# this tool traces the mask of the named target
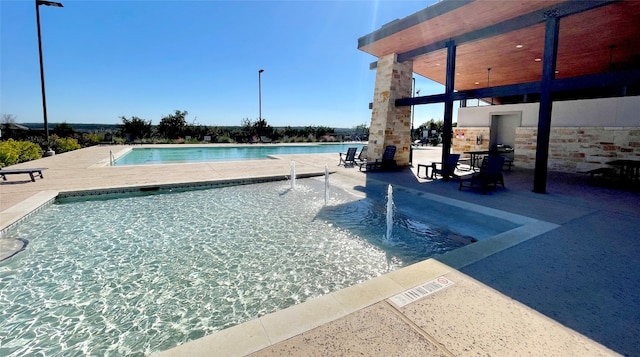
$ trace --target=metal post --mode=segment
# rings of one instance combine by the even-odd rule
[[[445,162],[446,156],[451,152],[452,140],[452,128],[453,106],[453,98],[455,74],[456,46],[455,42],[449,41],[447,44],[447,62],[445,86],[444,117],[444,123],[442,137],[443,141],[442,158],[441,162]]]
[[[540,101],[537,138],[536,147],[536,157],[534,173],[534,185],[533,192],[538,193],[546,193],[547,178],[551,120],[552,114],[552,99],[551,86],[555,76],[558,46],[559,28],[559,23],[560,19],[552,14],[546,18],[545,31],[545,37],[543,59],[543,67],[541,85]]]
[[[45,132],[46,137],[45,142],[47,149],[44,156],[51,156],[56,153],[50,148],[49,139],[49,133],[47,113],[46,105],[45,82],[44,76],[43,55],[41,39],[40,17],[39,12],[39,5],[52,6],[59,7],[63,7],[62,3],[47,1],[35,0],[36,15],[38,40],[40,72],[43,113]]]
[[[259,120],[260,122],[262,118],[261,117],[261,73],[265,71],[262,69],[261,68],[258,72],[259,78]]]

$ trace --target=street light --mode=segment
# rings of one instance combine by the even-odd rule
[[[39,54],[40,71],[41,83],[42,99],[43,109],[44,123],[46,136],[46,140],[45,142],[47,149],[44,156],[51,156],[55,154],[51,149],[49,145],[49,131],[48,126],[46,104],[45,85],[44,74],[43,59],[41,39],[40,19],[39,8],[40,5],[58,7],[63,7],[62,3],[50,1],[40,0],[35,0],[37,27]]]
[[[414,105],[412,105],[411,108],[411,129],[410,136],[411,144],[413,143],[414,125]],[[412,98],[415,97],[415,77],[413,77],[412,80]]]
[[[259,120],[260,122],[262,118],[261,117],[261,73],[265,71],[262,69],[261,68],[258,72],[259,82]]]

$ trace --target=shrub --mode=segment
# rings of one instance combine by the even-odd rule
[[[50,138],[50,145],[51,149],[58,153],[62,153],[75,150],[82,148],[81,147],[77,140],[73,138],[61,138],[54,134]]]
[[[95,145],[100,141],[97,134],[91,133],[83,133],[80,139],[79,144],[83,147],[85,147]]]
[[[0,166],[3,167],[23,162],[39,159],[42,157],[42,149],[36,144],[26,141],[15,141],[12,139],[0,143]]]

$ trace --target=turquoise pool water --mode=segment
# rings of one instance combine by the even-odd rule
[[[325,144],[303,145],[253,145],[214,147],[153,148],[135,148],[125,155],[117,159],[114,165],[118,166],[127,165],[160,164],[175,163],[198,162],[221,161],[229,161],[253,159],[266,159],[272,155],[301,154],[328,153],[335,153],[346,152],[348,147],[357,147],[359,152],[364,145],[362,144]]]
[[[0,264],[0,356],[42,355],[46,356],[117,355],[140,356],[163,350],[260,316],[355,284],[404,266],[467,244],[471,239],[396,211],[392,238],[386,240],[386,208],[384,195],[374,199],[359,199],[337,189],[331,189],[328,205],[324,205],[324,179],[301,179],[293,190],[287,181],[211,189],[117,197],[66,199],[47,207],[4,235],[0,239],[29,239],[28,249]]]

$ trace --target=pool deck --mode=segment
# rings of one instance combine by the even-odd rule
[[[505,174],[506,188],[485,195],[477,191],[459,191],[457,182],[434,181],[416,177],[417,164],[440,160],[440,148],[422,147],[413,151],[414,167],[396,172],[360,172],[357,167],[338,167],[338,154],[289,155],[267,160],[118,167],[108,167],[110,150],[117,155],[130,146],[97,146],[17,165],[10,168],[46,167],[44,178],[31,182],[28,175],[13,175],[0,182],[0,230],[17,222],[61,192],[232,180],[254,177],[288,177],[290,161],[295,161],[297,174],[322,174],[326,164],[331,171],[331,184],[366,196],[386,185],[415,194],[415,199],[440,198],[485,208],[488,214],[524,217],[526,222],[522,227],[492,239],[475,243],[435,259],[429,259],[359,284],[253,320],[154,355],[161,356],[297,356],[301,355],[434,356],[591,356],[640,356],[640,194],[589,185],[587,176],[550,173],[546,194],[532,193],[533,172],[516,166]],[[432,290],[411,290],[424,284]]]

